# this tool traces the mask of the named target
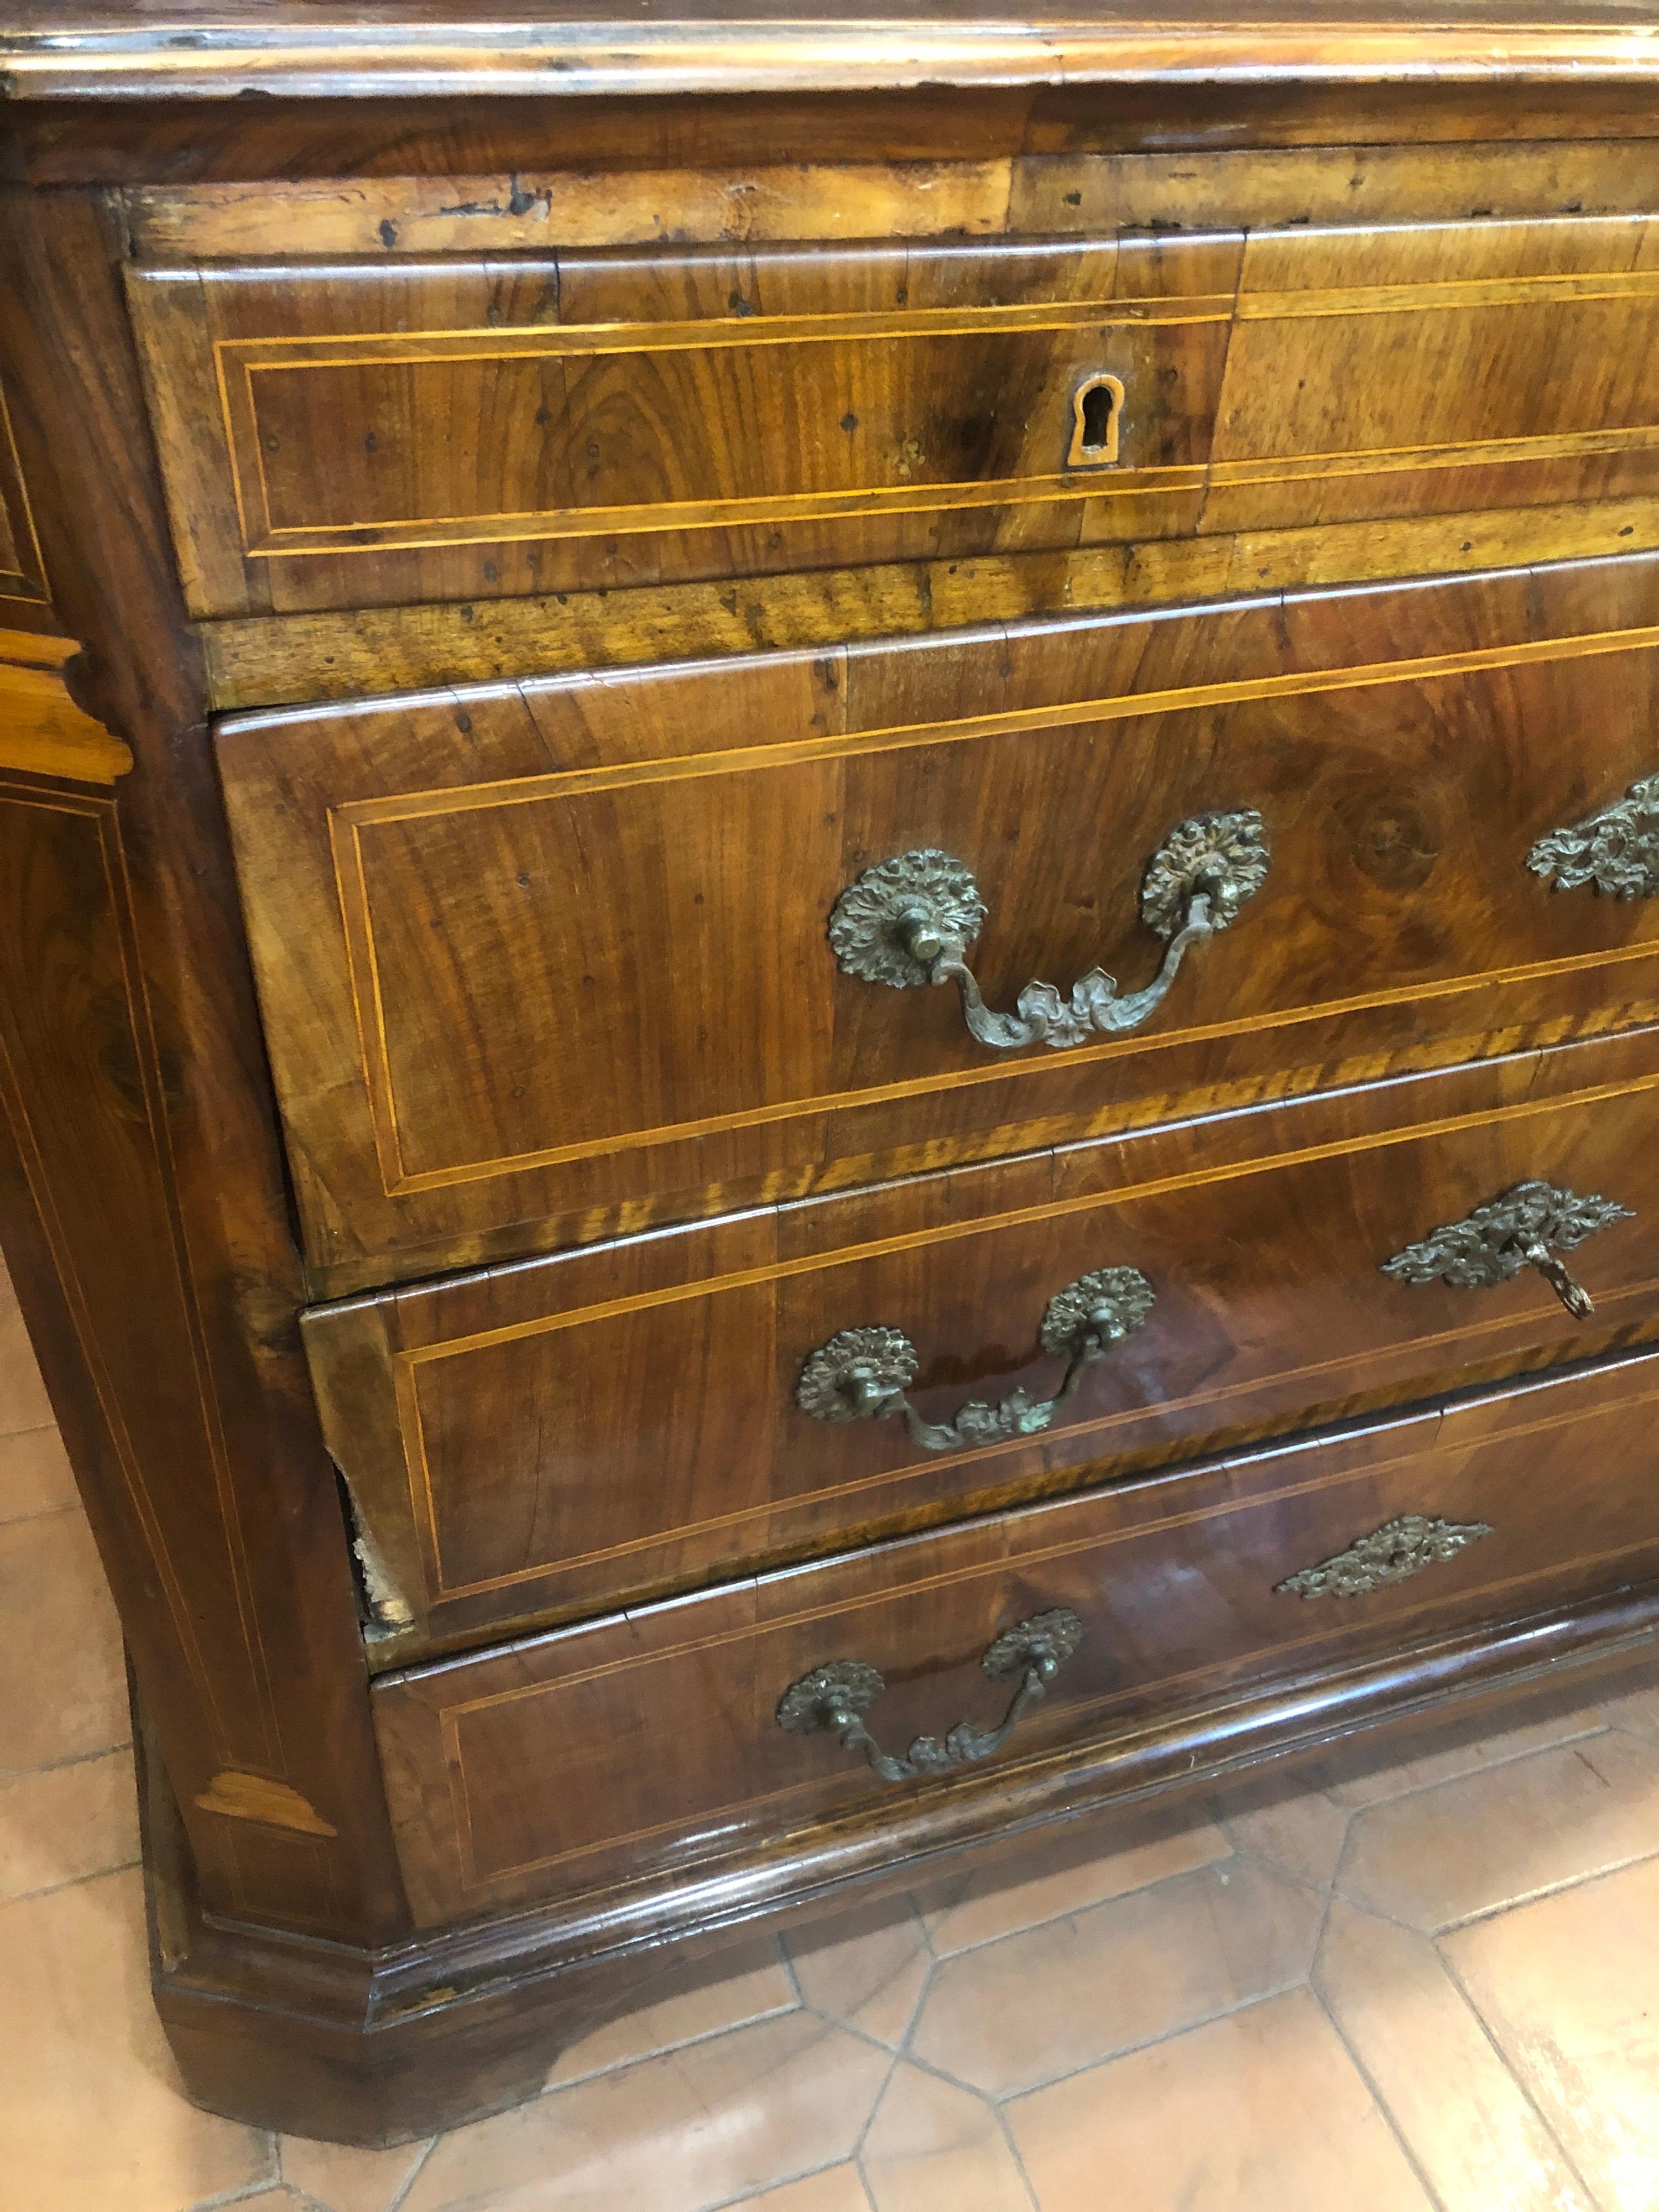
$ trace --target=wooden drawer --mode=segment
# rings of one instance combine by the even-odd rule
[[[1650,1141],[1659,1079],[1659,1030],[1229,1119],[976,1169],[613,1244],[311,1311],[303,1325],[329,1443],[413,1627],[380,1651],[380,1664],[433,1638],[476,1637],[515,1620],[572,1614],[1124,1470],[1210,1440],[1285,1430],[1351,1407],[1423,1397],[1457,1376],[1554,1360],[1659,1325],[1659,1148]],[[1532,1271],[1479,1288],[1395,1279],[1382,1263],[1528,1180],[1626,1207],[1572,1261],[1600,1302],[1593,1321],[1573,1321]],[[1104,1288],[1124,1339],[1074,1375],[1075,1395],[1052,1416],[918,1440],[898,1411],[852,1419],[843,1357],[872,1356],[887,1390],[904,1381],[919,1419],[941,1428],[966,1405],[1052,1398],[1064,1378],[1086,1292],[1056,1321],[1048,1302],[1100,1270],[1134,1271]]]
[[[1099,618],[865,647],[549,680],[227,720],[218,741],[253,953],[309,1255],[325,1292],[595,1235],[604,1228],[889,1175],[1251,1097],[1562,1035],[1658,1002],[1659,902],[1555,890],[1528,864],[1537,841],[1611,805],[1659,765],[1659,561],[1626,562],[1129,620]],[[896,855],[938,848],[969,868],[988,914],[971,955],[989,1000],[1006,1009],[1033,975],[1066,988],[1098,963],[1132,990],[1158,969],[1167,946],[1143,917],[1150,860],[1182,820],[1241,809],[1260,813],[1271,866],[1228,930],[1190,951],[1165,1000],[1137,1030],[1064,1049],[993,1049],[969,1036],[953,988],[896,988],[844,969],[829,933],[842,892]]]
[[[206,615],[462,599],[1175,536],[1282,523],[1562,500],[1651,482],[1659,429],[1659,233],[1636,215],[1158,239],[1114,237],[771,246],[132,268],[131,304],[148,366],[178,550],[193,611]],[[1107,376],[1121,393],[1115,434],[1085,451],[1074,441],[1079,392]],[[292,250],[305,252],[307,210],[294,210]]]
[[[152,377],[176,532],[193,608],[203,614],[490,593],[506,570],[525,591],[635,580],[641,562],[692,576],[788,568],[813,544],[833,559],[872,560],[936,550],[942,520],[961,523],[966,544],[994,543],[1009,504],[1040,509],[1024,535],[1055,543],[1103,483],[1146,514],[1195,521],[1224,368],[1242,239],[851,246],[560,257],[137,272],[131,295]],[[1102,418],[1079,429],[1074,396],[1103,377]]]
[[[417,1919],[428,1923],[551,1895],[605,1891],[624,1852],[630,1878],[753,1856],[788,1836],[797,1846],[821,1822],[857,1825],[902,1813],[919,1794],[989,1790],[1161,1720],[1203,1709],[1212,1734],[1251,1686],[1305,1678],[1359,1659],[1652,1577],[1659,1566],[1652,1437],[1659,1392],[1659,1357],[1652,1356],[1057,1504],[1034,1507],[382,1680],[374,1699],[405,1875]],[[1078,1615],[1082,1641],[995,1761],[951,1778],[884,1784],[828,1734],[787,1734],[775,1717],[784,1692],[817,1668],[861,1660],[886,1679],[864,1721],[889,1753],[966,1718],[981,1730],[1002,1717],[1013,1682],[987,1682],[981,1658],[1014,1625],[1063,1607]],[[1319,1566],[1374,1536],[1370,1561],[1350,1560],[1346,1595],[1323,1591]],[[1411,1516],[1450,1529],[1389,1528]],[[1374,1577],[1377,1559],[1420,1570]]]

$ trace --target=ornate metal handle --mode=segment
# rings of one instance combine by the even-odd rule
[[[1390,1583],[1407,1578],[1437,1564],[1451,1559],[1473,1543],[1494,1533],[1491,1524],[1476,1522],[1463,1524],[1415,1515],[1393,1519],[1325,1560],[1298,1571],[1274,1586],[1275,1594],[1299,1596],[1305,1601],[1325,1596],[1341,1598],[1365,1595]]]
[[[1540,877],[1554,877],[1553,889],[1566,891],[1591,883],[1598,894],[1624,898],[1659,896],[1659,774],[1632,783],[1623,799],[1577,824],[1556,830],[1533,845],[1527,857],[1527,866]]]
[[[964,1721],[953,1727],[943,1740],[927,1735],[913,1741],[904,1758],[884,1753],[864,1724],[862,1715],[886,1689],[885,1679],[873,1665],[860,1660],[838,1661],[819,1668],[789,1686],[776,1708],[777,1724],[793,1734],[834,1733],[842,1749],[860,1753],[883,1781],[899,1782],[945,1772],[990,1758],[1000,1748],[1028,1708],[1045,1694],[1048,1686],[1083,1640],[1083,1623],[1073,1611],[1059,1607],[1027,1619],[997,1637],[981,1657],[982,1670],[994,1680],[1021,1677],[1001,1723],[983,1732]]]
[[[936,848],[908,852],[875,865],[841,892],[830,914],[828,935],[840,968],[847,974],[900,989],[954,981],[959,988],[968,1029],[981,1043],[1006,1050],[1041,1042],[1056,1049],[1079,1044],[1093,1034],[1116,1035],[1142,1025],[1166,996],[1188,946],[1228,927],[1265,879],[1270,860],[1262,818],[1254,809],[1192,817],[1177,826],[1148,863],[1140,891],[1140,918],[1168,943],[1163,963],[1151,984],[1122,997],[1114,978],[1095,968],[1073,985],[1068,1003],[1052,984],[1031,981],[1019,992],[1015,1015],[988,1010],[966,957],[988,914],[966,864]]]
[[[905,1395],[920,1366],[915,1347],[902,1332],[879,1324],[842,1330],[808,1356],[794,1391],[799,1407],[812,1417],[836,1422],[902,1415],[912,1441],[928,1451],[948,1451],[1037,1433],[1046,1429],[1075,1393],[1085,1368],[1144,1326],[1156,1299],[1147,1279],[1132,1267],[1098,1270],[1070,1284],[1047,1303],[1038,1334],[1044,1352],[1069,1359],[1065,1376],[1052,1398],[1035,1400],[1021,1388],[994,1407],[976,1401],[963,1406],[947,1425],[923,1419]]]
[[[1528,1265],[1541,1273],[1568,1311],[1581,1320],[1594,1313],[1593,1299],[1553,1254],[1555,1249],[1571,1249],[1617,1220],[1634,1218],[1634,1210],[1596,1194],[1583,1197],[1540,1180],[1522,1182],[1456,1224],[1443,1225],[1382,1264],[1382,1272],[1398,1280],[1419,1284],[1437,1279],[1459,1287],[1488,1287],[1514,1278]]]

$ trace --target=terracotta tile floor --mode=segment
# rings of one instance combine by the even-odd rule
[[[1031,1845],[1001,1885],[958,1876],[787,1940],[751,1944],[715,1988],[663,1983],[649,2008],[566,2051],[536,2102],[430,2142],[372,2154],[270,2136],[196,2112],[179,2095],[147,1996],[133,1797],[116,1626],[20,1324],[0,1279],[0,2202],[25,2212],[173,2212],[225,2203],[292,2212],[1659,2212],[1659,1650],[1589,1683],[1561,1682],[1497,1732],[1465,1718],[1405,1743],[1349,1748],[1291,1781],[1257,1782],[1218,1804],[1076,1822]]]

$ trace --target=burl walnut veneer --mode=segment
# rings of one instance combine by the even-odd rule
[[[0,0],[0,1227],[127,1631],[143,1737],[156,1999],[194,2094],[254,2122],[370,2143],[435,2130],[532,2091],[560,2044],[728,1944],[1117,1798],[1224,1780],[1358,1729],[1610,1659],[1659,1621],[1659,16],[1634,0],[1318,9],[813,15],[796,6],[447,8],[438,0]]]

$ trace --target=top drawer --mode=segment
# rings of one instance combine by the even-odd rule
[[[191,608],[201,616],[361,605],[862,564],[1594,495],[1637,484],[1659,444],[1659,236],[1644,216],[1182,238],[569,252],[555,256],[135,269],[131,280],[180,559]]]

